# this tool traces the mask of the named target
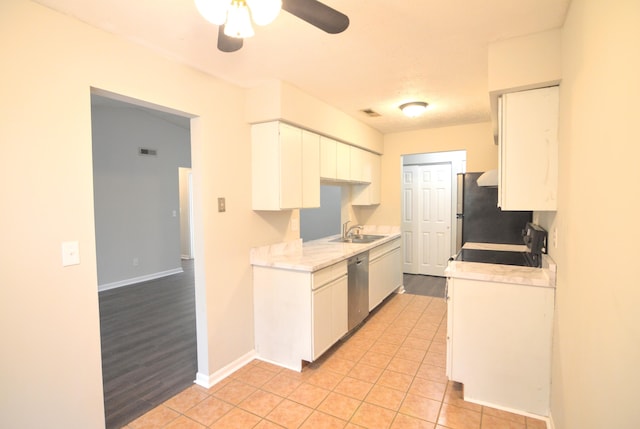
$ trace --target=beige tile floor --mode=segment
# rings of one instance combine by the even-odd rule
[[[546,424],[542,421],[470,403],[462,400],[462,385],[446,381],[445,371],[446,303],[440,298],[403,294],[394,295],[379,307],[356,333],[327,352],[320,360],[308,365],[299,373],[257,360],[253,361],[209,389],[194,385],[129,424],[126,429],[175,428],[252,428],[259,429],[282,428],[345,428],[514,429],[546,429]]]

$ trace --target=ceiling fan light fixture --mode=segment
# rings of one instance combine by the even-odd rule
[[[196,7],[201,15],[208,21],[216,25],[223,25],[227,19],[227,11],[231,3],[231,0],[195,0]]]
[[[428,103],[415,101],[411,102],[405,103],[399,106],[399,109],[407,116],[413,118],[421,115],[427,109]]]
[[[246,0],[246,2],[251,11],[251,15],[254,23],[261,26],[267,25],[274,21],[279,14],[282,7],[282,0]]]
[[[248,7],[245,0],[233,0],[228,9],[226,22],[224,32],[225,35],[236,38],[246,38],[254,36],[254,31],[251,24],[251,20]]]

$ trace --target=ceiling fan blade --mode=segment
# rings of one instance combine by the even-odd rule
[[[349,25],[349,18],[345,15],[338,11],[316,0],[282,0],[282,8],[286,11],[316,27],[330,34],[335,34],[345,31]]]
[[[218,30],[218,34],[217,45],[218,49],[223,52],[234,52],[242,48],[243,44],[243,39],[230,37],[224,34],[224,25],[220,25]]]

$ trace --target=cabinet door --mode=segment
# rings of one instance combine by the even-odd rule
[[[302,208],[307,208],[320,207],[320,135],[306,131],[302,131],[302,163],[301,167],[302,181]]]
[[[445,297],[447,304],[447,325],[446,348],[446,375],[449,380],[454,380],[452,367],[453,357],[453,325],[454,309],[452,303],[451,297],[453,293],[455,280],[452,278],[447,278],[446,281]]]
[[[369,183],[371,180],[371,171],[368,156],[369,152],[363,150],[353,146],[350,146],[350,180],[356,182]]]
[[[371,311],[385,298],[384,275],[384,270],[383,257],[370,261],[369,266],[369,311]]]
[[[285,124],[280,124],[280,208],[285,209],[302,208],[302,171],[301,167],[302,153],[302,130]]]
[[[313,348],[312,356],[316,359],[342,337],[347,332],[348,326],[348,280],[346,274],[313,292],[312,306],[313,318],[312,324]]]
[[[381,200],[381,156],[376,154],[371,154],[371,183],[369,186],[369,202],[371,205],[376,204],[380,204]]]
[[[351,181],[351,163],[350,159],[351,155],[351,151],[350,146],[339,142],[337,142],[336,147],[336,180]]]
[[[348,329],[348,280],[347,276],[344,276],[335,282],[332,288],[332,335],[333,339],[332,344],[339,340],[342,336],[346,334]]]
[[[314,359],[317,358],[333,344],[333,336],[331,314],[332,316],[332,287],[329,285],[313,292],[312,308],[313,314],[312,328],[313,342],[313,350],[312,354]]]
[[[451,317],[451,358],[450,367],[452,380],[464,383],[465,397],[511,409],[526,410],[535,414],[548,415],[550,383],[551,345],[554,302],[554,289],[550,288],[462,279],[456,279],[449,289]]]
[[[501,97],[499,108],[499,206],[504,210],[556,210],[557,196],[557,153],[558,105],[559,95],[558,86],[506,94]]]
[[[384,254],[370,261],[369,270],[369,310],[371,311],[396,289],[396,288],[403,284],[402,259],[399,240],[382,245],[386,249]]]
[[[381,186],[380,155],[371,153],[367,153],[369,159],[367,163],[370,169],[370,184],[357,184],[352,186],[352,205],[371,205],[380,204]]]
[[[336,170],[337,166],[336,162],[337,158],[337,146],[338,142],[332,139],[322,136],[320,138],[320,177],[326,179],[335,180],[337,172]]]

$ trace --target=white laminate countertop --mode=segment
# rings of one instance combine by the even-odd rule
[[[400,237],[400,227],[365,226],[363,233],[367,234],[384,235],[384,238],[365,244],[336,242],[330,241],[341,236],[336,235],[302,243],[300,239],[251,249],[250,259],[251,265],[299,271],[313,272],[331,265]]]
[[[555,288],[557,267],[555,263],[549,256],[545,254],[542,259],[542,268],[537,268],[475,262],[455,261],[450,261],[445,271],[446,277],[485,281]],[[485,243],[466,243],[462,248],[469,249],[491,250],[506,251],[525,251],[527,246],[521,245],[512,245]]]

